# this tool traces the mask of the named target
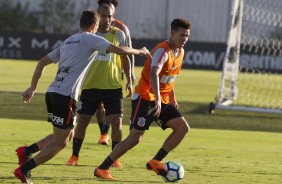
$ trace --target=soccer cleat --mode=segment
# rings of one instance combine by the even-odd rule
[[[33,183],[29,178],[29,174],[24,174],[21,169],[21,167],[19,167],[14,171],[14,175],[20,180],[21,180],[22,183],[33,184]]]
[[[153,160],[155,159],[151,160],[146,164],[147,169],[149,170],[153,170],[157,175],[166,176],[167,174],[167,170],[162,162],[158,160]]]
[[[106,170],[99,169],[98,167],[96,168],[95,168],[94,172],[94,176],[96,176],[98,178],[105,180],[118,180],[114,178],[113,178],[109,170],[108,169]]]
[[[78,165],[78,161],[79,157],[72,155],[68,161],[67,161],[66,165],[70,166],[74,166]]]
[[[31,155],[26,155],[25,148],[28,146],[21,146],[23,147],[19,147],[16,149],[16,153],[18,157],[19,163],[17,163],[21,166],[28,161],[31,157]]]
[[[109,136],[106,134],[102,134],[104,135],[101,135],[99,140],[98,143],[99,144],[105,145],[109,145]]]
[[[123,167],[119,160],[115,160],[113,164],[112,163],[112,167],[123,168]]]

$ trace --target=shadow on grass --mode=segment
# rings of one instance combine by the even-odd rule
[[[208,114],[208,108],[209,102],[205,103],[183,102],[179,102],[181,114],[188,120],[189,124],[192,128],[221,129],[238,130],[264,131],[275,132],[282,132],[281,115],[277,114],[253,113],[249,112],[233,111],[216,110],[215,114]],[[47,114],[45,102],[45,94],[35,94],[31,102],[32,103],[25,104],[22,102],[22,98],[20,93],[12,92],[0,92],[0,117],[3,118],[16,119],[37,120],[46,121],[47,117]],[[131,108],[131,101],[128,99],[124,99],[124,116],[123,121],[128,122],[130,118]],[[96,122],[96,119],[92,117],[92,122]]]
[[[93,165],[85,165],[81,164],[74,166],[68,166],[64,163],[60,164],[48,163],[44,163],[44,165],[59,166],[74,167],[88,167]],[[0,162],[0,164],[11,165],[16,165],[19,163],[15,162]]]

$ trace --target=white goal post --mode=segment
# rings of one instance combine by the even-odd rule
[[[222,76],[218,92],[215,103],[210,103],[209,112],[213,113],[215,109],[235,110],[261,112],[274,113],[282,113],[282,0],[234,0],[232,10],[232,19],[228,37],[226,53],[223,65]]]

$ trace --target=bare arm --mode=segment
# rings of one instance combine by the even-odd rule
[[[135,59],[134,55],[129,55],[130,60],[131,64],[131,76],[132,84],[134,84],[136,79],[135,74],[135,69],[134,71],[135,63]],[[128,29],[127,42],[128,40],[128,46],[132,48],[132,43],[130,33]]]
[[[110,52],[115,53],[121,55],[129,55],[127,54],[141,55],[145,56],[150,53],[149,52],[147,48],[145,47],[144,47],[140,49],[136,49],[128,47],[122,46],[118,46],[118,47],[112,44],[111,43],[107,49],[107,52]]]
[[[34,71],[31,82],[30,87],[25,90],[22,94],[24,103],[26,103],[30,102],[30,101],[33,96],[38,84],[39,80],[41,77],[44,71],[45,67],[53,62],[49,57],[45,56],[39,61]]]
[[[131,76],[132,84],[134,84],[136,80],[135,73],[135,68],[134,70],[135,64],[135,59],[134,55],[129,55],[131,64]]]
[[[160,69],[158,67],[154,66],[152,67],[151,68],[149,76],[150,74],[150,84],[154,94],[156,98],[155,101],[155,111],[154,116],[159,116],[161,111],[161,97],[159,87],[159,77]]]
[[[169,95],[169,99],[170,103],[171,104],[176,108],[178,109],[179,107],[179,105],[175,97],[175,95],[174,88]]]
[[[127,79],[126,90],[127,91],[129,92],[127,96],[125,97],[131,97],[132,93],[132,87],[131,72],[132,72],[131,68],[131,64],[128,56],[126,55],[122,55],[121,58],[121,60],[123,64],[125,75]]]

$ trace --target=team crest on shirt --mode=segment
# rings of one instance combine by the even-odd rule
[[[138,125],[140,127],[144,127],[145,125],[146,119],[143,117],[142,117],[138,118],[137,126]]]

